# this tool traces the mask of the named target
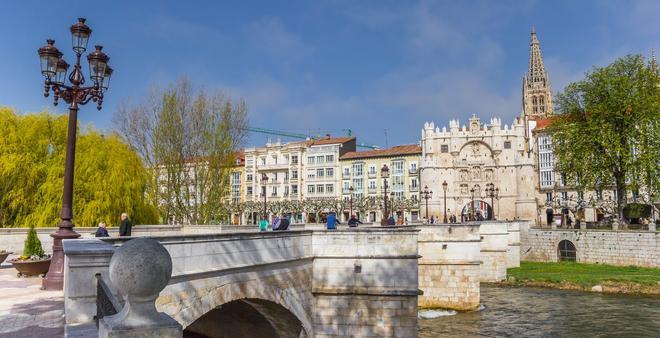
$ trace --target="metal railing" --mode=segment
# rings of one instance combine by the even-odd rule
[[[109,287],[103,279],[101,274],[97,273],[95,276],[97,281],[97,293],[96,302],[97,312],[94,318],[96,323],[97,329],[99,324],[100,319],[106,316],[114,315],[118,313],[123,308],[123,304],[113,295]]]

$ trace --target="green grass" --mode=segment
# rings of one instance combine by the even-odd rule
[[[512,268],[508,270],[508,275],[513,277],[519,281],[531,281],[555,283],[566,282],[574,283],[584,287],[588,287],[608,281],[615,282],[634,283],[647,286],[657,286],[658,281],[660,281],[660,269],[654,268],[645,268],[630,266],[616,266],[596,264],[588,264],[568,262],[549,263],[533,262],[521,262],[521,267],[517,268]]]

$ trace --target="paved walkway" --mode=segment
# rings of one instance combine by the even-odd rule
[[[13,337],[19,338],[26,337],[64,337],[64,307],[62,291],[41,291],[41,278],[18,278],[15,269],[5,261],[0,267],[0,338]]]

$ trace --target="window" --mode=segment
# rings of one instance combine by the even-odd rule
[[[316,159],[317,164],[321,164],[324,163],[324,156],[320,155],[321,156],[317,156]]]
[[[584,199],[584,195],[583,191],[578,191],[577,194],[579,199],[582,200]]]
[[[297,179],[298,177],[298,172],[299,171],[295,170],[291,172],[291,179]]]
[[[552,194],[551,192],[547,192],[546,195],[546,202],[552,202]]]
[[[563,201],[567,201],[568,199],[568,192],[561,192],[561,198]]]
[[[249,197],[250,196],[253,194],[253,188],[252,186],[248,186],[247,188],[246,186],[246,193]]]
[[[368,173],[371,176],[375,176],[376,174],[376,165],[373,164],[369,166]]]
[[[361,163],[355,163],[351,166],[353,166],[353,175],[359,177],[361,177],[363,174],[363,164]]]
[[[319,179],[320,178],[324,177],[324,174],[325,170],[323,169],[317,169],[316,171],[316,175]]]
[[[316,170],[312,169],[308,169],[307,174],[307,178],[310,179],[314,179],[316,176]]]
[[[374,180],[369,180],[369,189],[375,190],[376,188],[376,181]]]
[[[417,178],[412,178],[411,181],[411,188],[416,188],[418,187],[418,183]]]
[[[603,194],[602,190],[596,190],[596,196],[598,200],[602,200],[603,198]]]
[[[346,166],[344,167],[343,168],[343,176],[350,176],[350,167]]]
[[[322,194],[324,191],[324,185],[320,184],[316,186],[317,193]]]
[[[248,182],[252,182],[253,180],[253,175],[251,174],[247,174],[246,177],[246,181]]]
[[[326,176],[329,177],[333,177],[334,175],[334,169],[332,168],[327,168],[325,169],[326,173]]]
[[[353,179],[353,187],[355,192],[362,192],[363,190],[363,180],[358,178],[357,179]]]
[[[404,189],[404,177],[402,176],[392,176],[391,178],[392,190],[395,191],[403,191]]]
[[[410,172],[412,173],[416,173],[417,171],[417,162],[411,162],[410,165]]]
[[[298,164],[298,155],[291,155],[291,164]]]
[[[291,189],[292,194],[297,194],[298,192],[298,187],[297,185],[293,185],[292,184]]]
[[[272,195],[273,197],[278,196],[277,189],[277,187],[273,187],[272,190]]]
[[[330,163],[334,162],[334,155],[326,155],[325,158],[326,163]]]
[[[334,185],[332,184],[327,184],[325,185],[326,193],[330,194],[334,193]]]
[[[444,144],[442,145],[441,146],[441,153],[446,153],[450,152],[448,150],[448,148],[449,150],[448,145]]]
[[[404,171],[404,164],[402,160],[398,160],[400,161],[393,161],[392,164],[392,175],[403,175]]]
[[[511,149],[511,141],[504,141],[504,149]]]
[[[308,188],[308,193],[310,194],[314,194],[315,192],[315,186],[313,185],[309,185]]]
[[[349,191],[350,186],[350,182],[348,181],[344,181],[343,184],[343,191]]]
[[[266,158],[264,157],[260,157],[260,163],[261,165],[265,165],[266,163]]]
[[[308,164],[314,164],[315,162],[315,157],[313,156],[308,156],[307,161]]]

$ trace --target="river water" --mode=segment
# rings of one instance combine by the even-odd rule
[[[509,288],[486,286],[481,286],[481,300],[484,310],[434,318],[436,319],[419,319],[419,337],[427,338],[436,337],[660,337],[660,298],[601,294],[575,291],[535,288]]]

